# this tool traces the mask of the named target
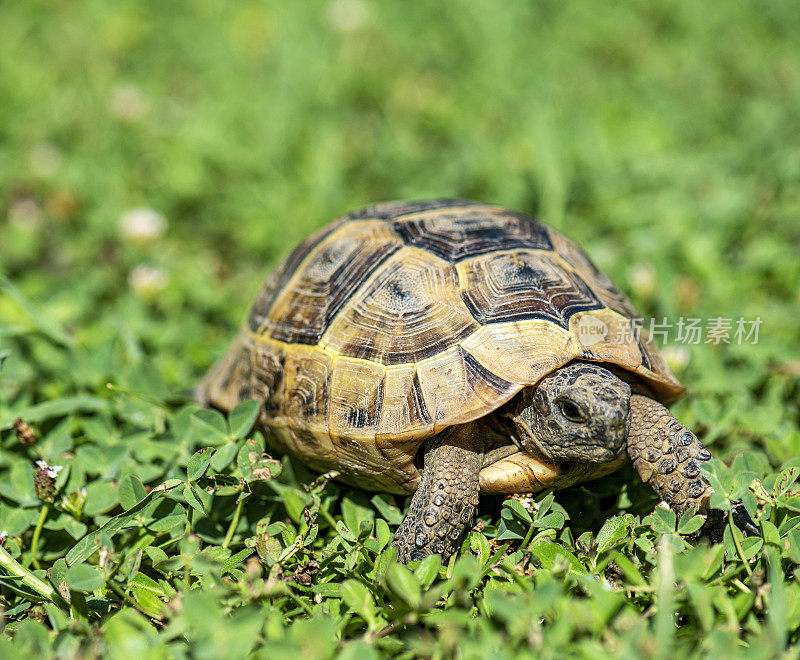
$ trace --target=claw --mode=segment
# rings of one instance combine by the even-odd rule
[[[756,536],[760,537],[761,533],[744,506],[741,499],[732,502],[732,513],[734,522],[739,529],[747,536]]]
[[[723,510],[710,508],[706,512],[706,520],[702,528],[697,533],[698,540],[701,536],[708,538],[713,543],[718,543],[722,542],[725,530],[728,524],[727,515]],[[750,516],[743,504],[741,500],[731,501],[731,511],[734,523],[743,533],[746,537],[755,536],[761,537],[760,530]]]

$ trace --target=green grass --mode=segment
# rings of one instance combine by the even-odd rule
[[[800,14],[791,0],[681,2],[303,2],[181,3],[30,0],[0,6],[0,431],[0,529],[9,532],[0,555],[2,578],[2,657],[267,657],[301,650],[306,658],[378,656],[461,657],[795,657],[800,625],[800,497],[797,484],[800,426]],[[523,505],[487,499],[459,557],[444,567],[432,558],[409,570],[395,563],[387,543],[405,502],[320,481],[297,464],[267,462],[246,406],[227,424],[218,414],[198,413],[186,395],[230,340],[269,267],[309,232],[350,209],[376,200],[460,195],[531,212],[578,241],[648,317],[762,318],[758,344],[668,344],[670,359],[691,393],[673,409],[731,469],[716,463],[712,476],[726,498],[744,494],[764,536],[740,542],[729,530],[720,546],[691,541],[691,521],[651,515],[656,499],[629,471]],[[136,240],[120,230],[119,218],[137,206],[154,209],[166,219],[163,234]],[[51,491],[34,485],[35,460],[63,466]],[[32,426],[36,444],[22,446],[10,426],[20,416]]]

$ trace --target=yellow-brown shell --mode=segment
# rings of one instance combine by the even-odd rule
[[[227,355],[211,371],[202,385],[202,397],[223,411],[250,397],[264,401],[262,421],[270,430],[268,442],[319,471],[338,470],[344,479],[361,487],[397,493],[413,492],[419,477],[413,458],[424,439],[447,427],[484,417],[550,372],[577,358],[615,364],[639,375],[663,401],[675,398],[684,390],[667,367],[655,343],[631,326],[638,314],[625,296],[597,269],[578,246],[553,229],[528,216],[499,207],[457,200],[436,200],[425,202],[381,204],[351,213],[314,234],[287,257],[266,282],[256,300],[248,320]]]

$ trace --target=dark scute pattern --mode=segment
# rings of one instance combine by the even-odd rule
[[[490,400],[497,396],[502,396],[516,386],[491,371],[485,367],[479,362],[467,351],[460,347],[459,350],[464,363],[468,382],[472,383],[477,392],[479,389],[488,389],[493,396]]]
[[[647,349],[644,344],[641,336],[638,336],[637,342],[642,361],[642,366],[651,371],[653,371],[653,365],[651,360]]]
[[[282,413],[283,407],[283,381],[285,357],[283,351],[274,347],[270,344],[256,345],[253,365],[252,378],[257,397],[264,401],[264,412],[269,417],[273,417]]]
[[[568,329],[569,317],[578,312],[600,309],[604,305],[595,296],[583,280],[554,263],[543,253],[506,252],[486,256],[463,265],[466,275],[462,297],[474,318],[483,324],[531,319],[543,319]]]
[[[425,403],[419,378],[417,373],[415,372],[412,380],[412,384],[409,398],[412,405],[411,409],[414,414],[411,420],[419,420],[422,425],[427,425],[432,423],[432,419]]]
[[[467,208],[462,210],[454,209],[452,213],[440,212],[429,216],[423,215],[399,219],[394,222],[394,228],[407,244],[428,250],[448,261],[455,262],[489,252],[524,248],[552,250],[552,245],[546,227],[527,215],[492,209]]]
[[[350,426],[356,428],[361,428],[369,426],[369,419],[367,410],[363,408],[348,410],[347,420]]]
[[[285,292],[276,298],[271,313],[263,325],[272,337],[280,341],[312,345],[316,344],[340,309],[369,277],[378,266],[401,247],[399,240],[391,241],[383,234],[376,236],[370,231],[346,233],[342,238],[334,236],[329,242],[322,244],[286,286]]]
[[[284,288],[304,259],[323,241],[345,221],[341,220],[332,223],[313,234],[302,243],[279,264],[269,277],[257,296],[251,311],[248,323],[250,330],[257,332],[264,322],[275,300]]]
[[[442,198],[442,199],[411,201],[394,201],[377,204],[353,211],[346,217],[350,220],[367,219],[395,220],[405,215],[444,208],[456,208],[477,205],[481,204],[467,200]]]
[[[359,401],[354,401],[355,407],[347,407],[345,418],[347,426],[345,427],[346,431],[351,432],[363,429],[377,426],[382,410],[383,399],[384,381],[381,380],[373,396]]]

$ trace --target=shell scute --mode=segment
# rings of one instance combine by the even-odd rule
[[[406,215],[394,221],[394,229],[408,245],[425,249],[448,261],[452,262],[499,250],[532,249],[553,249],[546,227],[528,216],[512,213],[496,207],[484,207],[476,206],[460,209],[444,208]]]
[[[273,339],[287,343],[316,344],[340,309],[372,274],[378,265],[401,247],[402,242],[386,223],[378,221],[363,221],[342,226],[319,242],[298,267],[296,271],[284,284],[284,288],[274,296],[274,301],[266,314],[253,319],[250,326],[257,325],[259,332],[268,334]]]
[[[462,298],[474,318],[483,325],[511,321],[522,321],[530,319],[542,319],[567,328],[570,316],[577,312],[603,308],[602,303],[583,280],[575,274],[560,267],[545,252],[517,251],[495,252],[457,264],[462,283]]]
[[[484,377],[491,371],[479,365],[473,356],[457,345],[430,358],[418,362],[416,366],[427,410],[433,411],[434,430],[438,431],[453,424],[453,420],[468,421],[486,414],[487,408],[494,409],[509,399],[521,389],[521,385],[509,382],[493,374],[488,378]]]
[[[371,280],[348,301],[321,339],[321,345],[334,353],[387,364],[411,363],[438,353],[475,331],[478,325],[460,301],[458,276],[452,265],[426,252],[411,248],[404,248],[386,261]]]
[[[330,393],[330,383],[332,375],[332,360],[328,354],[314,347],[294,346],[289,352],[289,357],[285,365],[284,407],[289,426],[296,430],[309,431],[316,437],[329,433],[328,412]]]
[[[263,402],[263,411],[266,416],[273,418],[287,415],[284,405],[285,367],[285,352],[282,346],[275,342],[259,338],[254,344],[251,350],[253,395]]]
[[[374,440],[382,410],[385,370],[384,366],[376,363],[337,355],[332,362],[333,369],[331,379],[329,409],[329,428],[336,441],[345,442],[349,439],[365,442]]]
[[[420,381],[414,364],[388,365],[385,372],[384,397],[381,417],[376,434],[377,439],[392,439],[402,435],[412,438],[429,436],[433,431],[434,425],[423,396]]]
[[[274,303],[277,296],[283,292],[289,280],[293,277],[300,266],[317,247],[322,242],[348,220],[344,217],[315,232],[297,247],[276,266],[270,274],[256,297],[247,323],[251,331],[257,332],[262,328],[267,315]]]
[[[491,365],[491,371],[506,381],[522,385],[536,383],[546,374],[577,356],[574,340],[568,330],[543,319],[529,319],[529,320],[487,324],[483,326],[465,341],[461,342],[462,347],[484,365]]]

